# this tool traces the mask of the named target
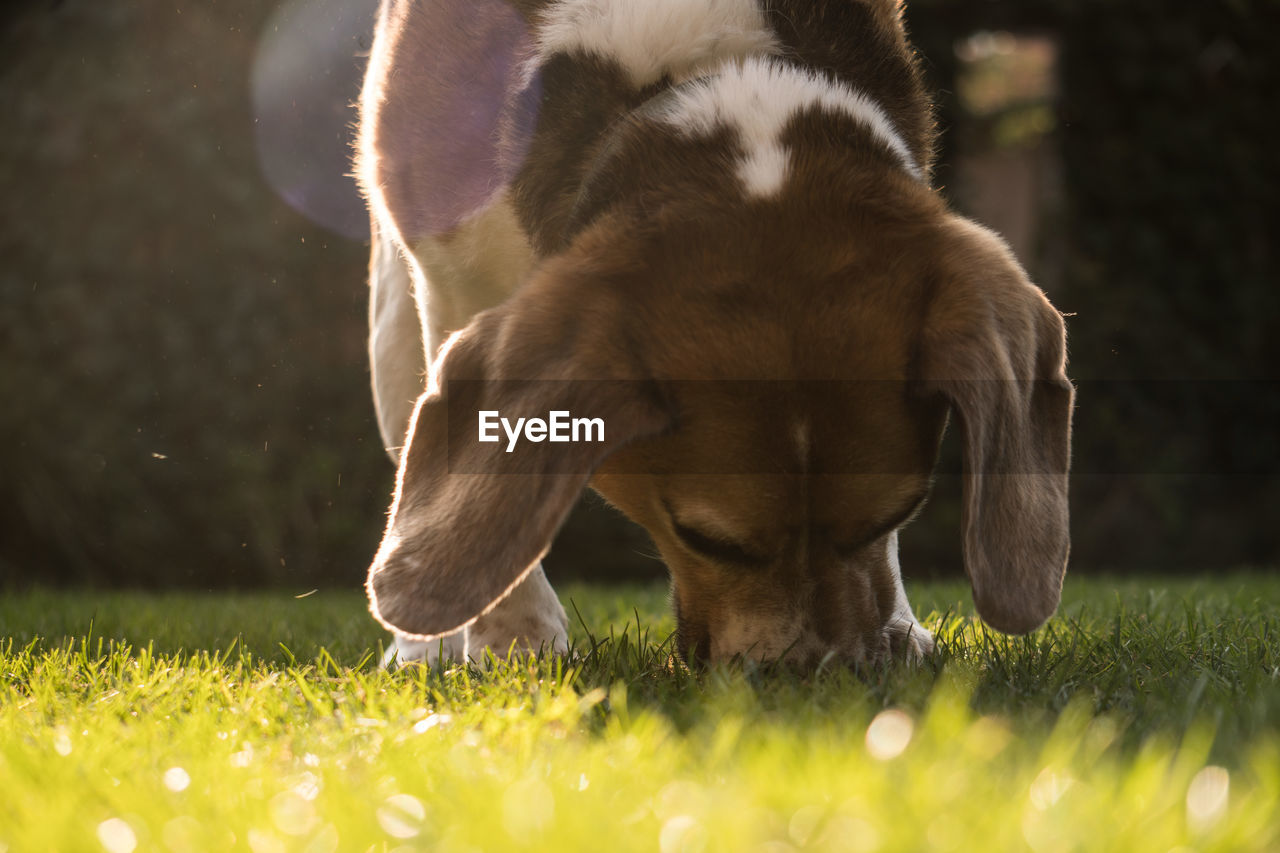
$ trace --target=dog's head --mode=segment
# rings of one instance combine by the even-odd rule
[[[1057,607],[1068,549],[1067,484],[1072,387],[1066,378],[1063,321],[995,235],[947,212],[934,194],[905,175],[889,186],[850,188],[817,179],[767,203],[718,205],[704,198],[668,204],[641,217],[603,214],[562,252],[544,262],[516,295],[457,333],[441,352],[415,414],[386,534],[369,576],[374,616],[395,631],[428,639],[459,629],[496,604],[540,559],[584,486],[590,484],[648,530],[670,567],[681,649],[687,656],[716,659],[737,655],[810,661],[828,654],[863,661],[880,657],[897,599],[896,531],[922,506],[949,413],[961,432],[964,460],[963,554],[980,615],[998,630],[1023,633],[1041,624]],[[494,411],[511,423],[557,411],[603,421],[601,441],[508,440],[479,442],[478,414]]]

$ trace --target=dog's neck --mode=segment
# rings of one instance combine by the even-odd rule
[[[580,181],[559,238],[561,247],[604,212],[644,196],[660,193],[665,183],[675,192],[696,192],[725,170],[725,162],[735,162],[732,174],[724,174],[722,198],[764,199],[781,191],[800,148],[811,156],[821,148],[852,170],[868,160],[853,154],[854,147],[879,149],[881,155],[919,182],[926,181],[924,172],[883,107],[869,95],[840,82],[776,60],[766,59],[727,63],[716,70],[661,89],[636,106],[619,114],[601,136]],[[825,125],[813,140],[788,126],[802,111],[819,111]],[[841,142],[848,144],[849,152],[838,151]]]
[[[601,139],[580,185],[566,225],[563,240],[566,242],[618,199],[611,197],[603,190],[610,172],[618,168],[628,145],[637,134],[659,122],[679,101],[681,94],[716,78],[717,74],[705,74],[660,90],[637,106],[619,115],[611,124]]]
[[[933,145],[933,121],[914,55],[907,44],[894,0],[816,6],[805,0],[778,0],[758,6],[749,0],[712,7],[675,0],[658,0],[634,5],[593,0],[531,0],[521,5],[532,27],[534,49],[519,73],[522,84],[508,104],[507,130],[517,130],[505,173],[514,175],[512,198],[519,221],[539,257],[559,251],[605,210],[634,202],[661,204],[659,183],[676,192],[766,198],[784,188],[796,160],[789,149],[800,148],[808,160],[814,145],[837,163],[841,136],[859,149],[850,164],[885,156],[920,180],[927,180]],[[788,126],[791,117],[811,106],[819,107],[824,125]],[[714,181],[745,150],[734,184]],[[672,21],[689,25],[671,31]]]

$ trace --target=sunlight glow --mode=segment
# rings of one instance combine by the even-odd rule
[[[416,723],[413,727],[413,731],[418,734],[422,734],[438,726],[443,726],[448,724],[452,718],[450,714],[444,714],[432,713]]]
[[[1046,766],[1037,776],[1030,786],[1029,794],[1032,805],[1039,811],[1045,811],[1055,804],[1074,784],[1074,780],[1070,774]]]
[[[181,792],[185,790],[189,787],[191,780],[189,775],[183,767],[174,766],[165,771],[162,778],[164,786],[169,790],[175,792]]]
[[[910,716],[898,709],[889,709],[878,714],[869,726],[866,733],[866,747],[872,757],[881,761],[887,761],[900,756],[909,744],[913,734],[914,725]]]
[[[72,744],[69,732],[65,727],[60,726],[55,730],[54,739],[54,749],[57,754],[64,757],[69,755],[72,751]]]
[[[308,834],[318,822],[316,811],[311,802],[290,789],[277,795],[270,801],[270,811],[274,825],[282,832],[291,836],[302,836]]]
[[[229,757],[229,763],[234,767],[247,767],[252,761],[254,754],[252,744],[245,742],[242,749]]]
[[[110,853],[131,853],[137,846],[137,839],[133,830],[127,822],[119,818],[111,818],[99,824],[97,828],[97,836],[103,847]]]
[[[788,835],[793,843],[799,847],[804,847],[814,840],[816,832],[823,822],[828,809],[813,804],[800,807],[792,816],[788,824]]]
[[[1211,765],[1203,768],[1192,778],[1186,797],[1186,811],[1189,825],[1196,830],[1205,830],[1215,824],[1225,815],[1229,802],[1230,777],[1228,769],[1219,766]]]
[[[301,774],[298,778],[297,783],[293,786],[292,791],[305,800],[310,801],[314,801],[318,796],[322,783],[321,778],[308,771]]]
[[[288,0],[280,4],[261,32],[252,68],[250,85],[254,114],[254,134],[263,176],[284,201],[316,223],[336,233],[355,239],[367,239],[368,217],[351,173],[351,129],[357,115],[350,105],[358,96],[377,3],[373,0]]]
[[[384,832],[397,839],[409,839],[419,835],[427,813],[422,802],[411,795],[402,793],[391,796],[377,809],[377,820]]]
[[[339,847],[340,838],[337,828],[330,823],[321,828],[312,838],[303,849],[308,853],[334,853]]]
[[[255,828],[250,828],[246,835],[248,845],[252,853],[286,853],[287,848],[285,843],[271,833]]]
[[[680,814],[668,819],[662,826],[659,836],[659,847],[662,853],[685,853],[685,851],[699,851],[705,848],[707,843],[707,832],[697,819],[689,815]]]
[[[204,844],[209,843],[209,838],[199,821],[188,815],[181,815],[166,822],[162,828],[161,837],[165,846],[171,850],[191,850],[198,849]]]

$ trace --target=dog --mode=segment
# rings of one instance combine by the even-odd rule
[[[930,182],[935,133],[931,104],[894,0],[383,0],[360,103],[356,167],[372,218],[370,349],[374,396],[381,431],[398,472],[388,523],[366,583],[373,616],[396,636],[389,657],[427,662],[518,649],[565,652],[569,627],[540,562],[577,497],[589,485],[647,530],[669,568],[679,654],[689,663],[745,658],[809,665],[834,658],[858,666],[929,655],[935,645],[906,600],[897,553],[899,533],[926,501],[947,420],[957,422],[963,450],[963,557],[979,616],[1000,632],[1028,633],[1056,611],[1069,552],[1068,485],[1073,387],[1066,375],[1065,323],[998,236],[950,211]]]

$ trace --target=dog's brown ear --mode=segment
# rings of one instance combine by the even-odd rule
[[[949,220],[941,235],[934,290],[922,335],[920,373],[926,388],[947,398],[959,424],[963,448],[963,553],[978,612],[988,624],[1006,633],[1025,633],[1041,625],[1057,609],[1069,551],[1068,492],[1071,422],[1074,390],[1065,373],[1065,328],[1060,314],[1029,280],[1001,238],[985,229],[959,217]]]
[[[541,559],[596,466],[610,453],[637,438],[664,430],[669,421],[654,386],[646,382],[626,330],[628,316],[609,288],[596,281],[577,281],[587,273],[569,261],[551,262],[507,302],[478,316],[443,347],[434,364],[427,392],[419,399],[402,456],[388,526],[366,582],[373,615],[386,627],[409,637],[429,640],[461,629],[499,603]],[[520,417],[546,420],[553,411],[584,419],[576,441],[531,440],[522,436],[513,444],[498,417],[514,425]],[[480,412],[496,413],[486,416],[488,441],[481,441]]]

